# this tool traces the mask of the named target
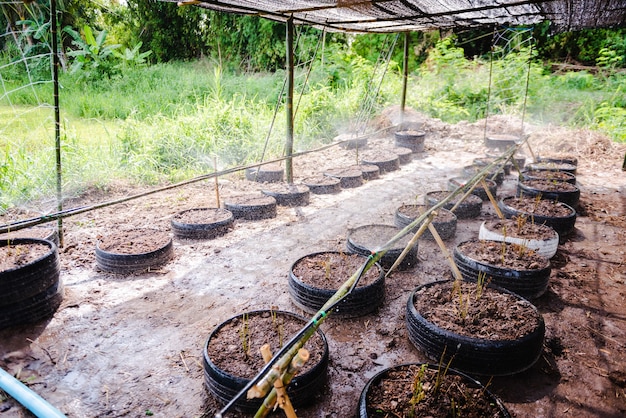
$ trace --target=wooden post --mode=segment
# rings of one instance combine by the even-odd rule
[[[286,98],[287,122],[287,127],[285,149],[286,157],[286,177],[287,183],[293,183],[293,168],[292,163],[293,143],[294,133],[293,110],[294,73],[294,56],[293,52],[294,44],[294,30],[293,15],[287,21],[286,49],[287,59],[287,94]]]
[[[409,54],[409,50],[410,32],[405,32],[404,47],[403,72],[403,85],[401,99],[401,121],[404,121],[404,118],[406,99],[408,80],[408,70]]]

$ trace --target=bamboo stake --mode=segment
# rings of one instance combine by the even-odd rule
[[[217,158],[214,154],[214,169],[216,174],[214,178],[215,186],[216,204],[216,208],[220,208],[220,200],[219,187],[217,171]]]
[[[388,277],[391,272],[400,264],[405,257],[408,252],[414,246],[418,239],[422,236],[425,231],[431,224],[433,218],[437,215],[436,211],[432,211],[421,225],[407,245],[403,250],[394,263],[388,271],[385,277]]]
[[[450,210],[452,212],[454,212],[461,203],[472,193],[476,186],[477,186],[478,182],[474,182],[461,198],[458,201]]]
[[[483,188],[484,188],[489,199],[496,212],[497,216],[501,219],[504,219],[504,216],[497,204],[497,203],[488,186],[486,183],[484,178],[481,179],[481,180]]]
[[[454,260],[449,252],[446,247],[443,241],[433,225],[429,223],[428,227],[435,240],[439,246],[444,255],[447,259],[450,265],[456,280],[462,280],[462,276]]]

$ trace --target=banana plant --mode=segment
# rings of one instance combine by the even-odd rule
[[[90,26],[85,25],[82,30],[82,34],[68,26],[62,30],[72,38],[72,45],[76,48],[68,51],[67,56],[74,58],[70,68],[70,74],[78,74],[82,76],[81,78],[93,78],[103,76],[110,77],[114,71],[116,56],[115,58],[114,51],[122,46],[118,44],[107,45],[106,40],[109,31],[104,30],[95,34]]]

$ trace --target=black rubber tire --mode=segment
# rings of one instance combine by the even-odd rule
[[[443,207],[439,212],[446,213],[446,216],[451,217],[451,220],[439,220],[439,215],[434,218],[431,222],[442,240],[448,240],[454,237],[456,233],[457,221],[456,215]],[[394,218],[394,224],[399,228],[403,228],[411,224],[418,216],[412,216],[418,212],[424,213],[427,209],[426,205],[402,205],[396,210]],[[428,229],[422,234],[421,238],[430,240],[434,240],[434,237]],[[413,234],[419,229],[419,225],[412,230]]]
[[[378,279],[371,284],[363,286],[357,286],[352,292],[333,309],[332,317],[350,318],[366,315],[376,310],[382,303],[384,299],[385,289],[385,273],[382,267],[377,263],[370,268],[379,270]],[[328,253],[342,254],[338,251],[324,251],[303,256],[292,264],[289,273],[289,292],[295,305],[309,313],[317,313],[327,301],[335,294],[338,289],[326,289],[313,286],[302,281],[294,274],[294,267],[304,259],[311,256]],[[345,254],[362,258],[363,264],[367,261],[367,257],[357,254]]]
[[[396,146],[408,148],[414,153],[420,153],[424,151],[425,132],[420,130],[403,130],[401,131],[397,131],[394,133],[395,143]]]
[[[46,290],[59,281],[60,273],[60,264],[57,246],[53,242],[41,239],[27,238],[17,238],[12,240],[0,240],[0,247],[23,245],[39,245],[47,248],[47,253],[38,259],[19,267],[7,270],[0,271],[0,307],[5,306],[9,306],[28,299]]]
[[[306,372],[297,374],[287,387],[287,392],[294,407],[304,406],[312,402],[317,394],[321,391],[327,380],[327,373],[329,361],[329,352],[327,340],[322,331],[318,329],[317,334],[323,341],[324,351],[319,362]],[[203,347],[203,362],[205,387],[217,400],[224,404],[228,403],[250,380],[232,375],[217,367],[208,356],[208,347],[212,337],[224,326],[234,319],[242,316],[237,315],[223,322],[211,332]],[[264,399],[258,398],[248,400],[244,397],[233,406],[244,413],[253,413],[257,411]],[[273,311],[281,315],[288,315],[302,321],[302,328],[308,322],[305,318],[289,312],[281,311]],[[247,315],[256,315],[268,311],[252,311]]]
[[[386,368],[374,375],[366,384],[359,397],[358,414],[358,418],[369,418],[373,417],[368,412],[368,407],[367,400],[370,390],[382,381],[390,371],[397,370],[401,370],[409,366],[416,366],[420,367],[425,363],[406,363]],[[446,375],[455,375],[461,377],[466,387],[479,388],[486,398],[499,410],[499,414],[492,418],[511,418],[510,414],[502,401],[485,387],[481,382],[456,369],[448,368],[444,371]],[[427,364],[428,369],[436,371],[440,370],[440,366],[435,364]],[[395,398],[396,394],[389,394]],[[401,394],[396,395],[401,397]]]
[[[347,236],[346,247],[349,252],[369,256],[374,251],[387,242],[401,230],[392,225],[372,224],[360,226],[349,231]],[[410,240],[411,236],[407,235],[398,242],[395,247],[388,250],[379,261],[380,265],[386,270],[390,269],[403,251],[406,243]],[[418,259],[418,243],[416,243],[409,251],[397,268],[401,271],[410,269],[417,265]],[[370,243],[360,242],[359,235],[367,229],[375,229],[378,233],[376,237],[377,243]]]
[[[340,179],[323,175],[318,175],[309,177],[302,180],[302,183],[308,187],[311,193],[316,194],[335,194],[341,192],[341,181]]]
[[[100,242],[97,243],[95,252],[97,265],[101,270],[113,273],[127,274],[125,273],[148,271],[154,268],[160,267],[170,261],[173,256],[173,247],[172,240],[170,237],[163,245],[155,250],[144,253],[130,254],[123,254],[111,252],[101,249]],[[143,230],[138,230],[150,234],[151,230],[147,229]]]
[[[453,258],[464,280],[470,282],[477,282],[479,274],[485,273],[485,280],[494,285],[511,291],[527,299],[535,299],[543,295],[547,289],[551,271],[549,259],[544,257],[548,267],[539,268],[531,270],[519,270],[504,268],[473,259],[462,252],[459,246],[464,243],[460,243],[453,249]],[[498,244],[510,248],[513,244],[507,242],[503,242]],[[469,241],[478,241],[476,238]]]
[[[519,196],[533,197],[540,196],[541,199],[557,201],[562,202],[574,208],[578,207],[580,196],[580,190],[577,186],[570,183],[572,190],[554,191],[542,190],[522,181],[517,183],[516,191],[516,195]]]
[[[258,220],[275,218],[277,215],[277,206],[276,199],[271,196],[266,196],[262,194],[252,196],[243,196],[233,197],[229,200],[224,202],[224,207],[228,210],[232,212],[235,219],[254,220]]]
[[[461,177],[453,177],[448,180],[448,191],[454,191],[460,188],[464,187],[468,179]],[[477,196],[483,201],[489,201],[489,198],[481,182],[472,190],[472,194]],[[485,179],[488,188],[494,199],[497,199],[497,185],[494,180]]]
[[[563,181],[567,182],[571,184],[576,184],[577,180],[575,175],[571,173],[567,172],[560,172],[541,170],[532,170],[524,169],[520,174],[520,179],[524,181],[529,180],[542,180],[559,181]]]
[[[35,323],[53,315],[62,303],[63,297],[63,285],[61,280],[56,280],[50,287],[35,295],[21,301],[8,305],[0,306],[0,328],[4,328],[18,325]]]
[[[503,183],[505,175],[503,169],[496,169],[491,171],[487,174],[485,178],[492,180],[499,186]],[[462,171],[464,176],[470,178],[474,176],[484,168],[474,165],[470,165],[468,166],[464,166]]]
[[[307,185],[286,184],[282,185],[279,185],[275,188],[261,190],[264,195],[274,197],[277,205],[292,207],[305,206],[309,204],[310,200],[310,189]]]
[[[24,238],[41,239],[53,242],[58,248],[59,243],[59,239],[58,232],[56,227],[46,226],[36,226],[34,227],[28,228],[14,231],[6,233],[0,235],[0,241],[9,239],[14,240],[20,238]]]
[[[368,152],[364,152],[360,159],[363,164],[372,164],[378,166],[381,174],[394,171],[399,170],[400,164],[398,155],[391,151],[383,150],[379,149]]]
[[[575,175],[577,170],[577,166],[575,165],[564,163],[542,162],[534,162],[526,165],[527,170],[534,170],[557,171],[561,171],[568,172]]]
[[[538,156],[535,158],[535,162],[542,163],[568,164],[574,166],[578,166],[578,158],[574,156],[551,157],[544,157]]]
[[[274,164],[268,164],[257,167],[252,167],[245,170],[245,176],[247,180],[252,181],[263,183],[271,183],[282,182],[284,177],[284,169],[278,165]]]
[[[473,165],[478,167],[483,168],[490,164],[494,162],[494,160],[498,157],[483,157],[479,158],[475,158],[473,161]],[[513,166],[513,162],[508,161],[503,164],[501,164],[501,169],[503,170],[504,174],[505,175],[509,175],[511,172]]]
[[[399,163],[401,165],[409,164],[412,160],[413,156],[413,152],[410,148],[406,147],[403,147],[397,146],[392,149],[395,154],[398,155]]]
[[[363,178],[366,181],[377,179],[380,177],[381,172],[378,166],[377,166],[373,164],[360,164],[358,165],[352,166],[355,167],[361,170]]]
[[[498,203],[498,206],[506,218],[512,218],[521,215],[538,224],[543,224],[551,227],[559,234],[559,238],[561,243],[565,241],[567,236],[571,234],[574,231],[576,219],[576,212],[574,208],[562,202],[554,202],[555,205],[563,206],[569,209],[570,213],[568,216],[560,217],[555,217],[543,216],[519,210],[510,204],[514,203],[516,199],[522,199],[514,196],[503,197]]]
[[[362,170],[354,167],[332,169],[328,170],[323,173],[326,176],[339,179],[341,188],[353,188],[358,187],[362,185],[364,180]]]
[[[516,145],[520,140],[520,138],[516,136],[507,134],[490,134],[485,139],[485,144],[488,148],[497,149],[501,151],[505,151],[511,147]]]
[[[458,219],[472,219],[478,217],[481,213],[483,201],[476,195],[470,194],[465,199],[455,210],[454,213]],[[442,199],[438,198],[436,194],[442,193],[449,194],[449,191],[432,191],[425,194],[424,201],[429,208],[439,203]],[[455,202],[463,196],[459,196],[446,203],[443,207],[448,210],[450,210],[455,206]]]
[[[528,369],[539,359],[542,353],[545,330],[545,324],[542,316],[532,304],[518,295],[505,289],[498,290],[513,295],[519,299],[518,303],[528,303],[537,313],[540,322],[533,331],[521,338],[514,340],[488,340],[460,335],[439,327],[425,319],[417,310],[414,303],[416,293],[423,287],[430,286],[436,286],[450,281],[436,281],[417,287],[411,294],[407,302],[406,315],[406,324],[410,341],[429,358],[471,375],[492,376],[503,376],[516,374]]]
[[[368,140],[367,136],[359,136],[355,134],[348,133],[346,134],[341,134],[335,137],[334,140],[335,143],[338,143],[341,148],[349,150],[356,149],[360,149],[364,148],[367,144]]]
[[[232,229],[234,222],[234,216],[230,211],[220,208],[194,208],[180,212],[172,218],[171,223],[172,231],[177,238],[184,239],[212,239],[225,234]],[[219,219],[213,222],[192,224],[182,221],[180,217],[189,212],[194,212],[213,213],[213,216]]]

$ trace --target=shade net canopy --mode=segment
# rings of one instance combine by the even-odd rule
[[[185,0],[177,4],[192,4],[217,11],[258,16],[280,21],[293,17],[295,24],[307,25],[336,32],[379,33],[411,31],[423,31],[433,29],[467,28],[500,25],[518,26],[535,24],[549,20],[553,32],[564,32],[592,28],[623,27],[626,23],[626,0],[308,0]]]

